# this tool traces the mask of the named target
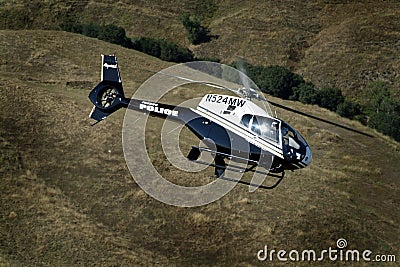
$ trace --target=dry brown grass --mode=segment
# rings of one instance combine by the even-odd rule
[[[184,12],[201,13],[206,16],[212,34],[220,36],[208,43],[190,47],[199,57],[218,57],[225,63],[235,60],[237,56],[241,56],[258,65],[280,64],[290,67],[318,86],[338,86],[349,96],[356,97],[369,82],[380,80],[388,82],[394,89],[400,86],[400,51],[399,47],[400,17],[400,3],[394,0],[386,1],[335,1],[317,0],[297,1],[291,0],[281,1],[267,0],[240,1],[234,0],[214,1],[215,7],[210,10],[211,14],[203,14],[200,5],[209,1],[194,1],[190,0],[180,1],[110,1],[106,0],[96,1],[38,1],[17,0],[0,2],[0,11],[4,18],[0,23],[0,29],[58,29],[62,19],[68,16],[76,19],[82,23],[116,24],[125,28],[129,37],[144,36],[167,39],[184,46],[190,46],[178,16]],[[39,50],[31,57],[32,62],[41,58],[46,51]],[[74,73],[72,69],[62,69],[63,74]]]
[[[71,81],[85,81],[94,85],[100,77],[100,53],[117,53],[127,94],[131,94],[150,74],[140,69],[159,70],[169,65],[142,54],[92,39],[60,32],[27,31],[23,32],[1,31],[0,94],[1,105],[0,142],[1,205],[0,216],[0,264],[19,265],[147,265],[196,266],[221,265],[257,266],[256,252],[265,245],[278,249],[323,249],[334,245],[338,238],[345,237],[353,249],[370,249],[377,253],[399,254],[399,161],[399,145],[375,133],[376,138],[371,139],[278,110],[278,115],[303,132],[314,152],[313,165],[303,170],[289,174],[276,190],[249,193],[246,187],[238,186],[222,199],[203,207],[191,208],[172,207],[159,202],[148,196],[137,186],[126,168],[121,146],[121,129],[124,112],[120,111],[94,127],[89,126],[91,122],[87,117],[92,107],[87,97],[90,88],[73,87],[65,84]],[[200,178],[207,181],[211,169],[199,174],[183,174],[160,159],[157,164],[167,177],[189,183]],[[321,108],[288,102],[282,102],[309,113],[342,123],[353,123]],[[150,154],[155,160],[160,156],[155,137]],[[149,125],[149,131],[157,132],[160,122],[154,119],[154,125]],[[188,135],[181,145],[192,145]],[[357,129],[370,132],[361,125],[354,123]],[[320,264],[325,267],[330,261]],[[188,96],[177,94],[184,99]]]

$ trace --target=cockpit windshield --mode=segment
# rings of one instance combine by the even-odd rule
[[[282,122],[281,128],[283,143],[283,151],[285,156],[289,158],[295,158],[302,161],[306,153],[306,148],[308,145],[304,138],[293,128],[291,126],[284,122]]]
[[[242,117],[241,122],[246,128],[250,128],[250,130],[256,134],[261,138],[271,140],[275,142],[279,142],[279,127],[280,121],[273,118],[267,117],[258,116],[256,115],[247,114]]]
[[[286,123],[284,122],[282,122],[282,128],[281,128],[283,140],[285,145],[288,145],[294,148],[299,149],[300,149],[300,146],[306,146],[308,145],[305,140],[296,130]]]

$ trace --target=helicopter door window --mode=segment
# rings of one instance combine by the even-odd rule
[[[276,142],[280,141],[279,140],[279,122],[273,119],[266,117],[258,116],[254,116],[251,125],[251,130],[255,133],[260,137],[264,139],[272,140]]]
[[[260,128],[260,126],[258,120],[256,116],[254,116],[252,122],[251,127],[251,131],[252,131],[258,135],[259,136],[261,135]]]
[[[260,125],[261,137],[265,139],[268,139],[278,142],[279,138],[279,122],[271,118],[265,117],[258,117],[259,125]]]
[[[248,128],[250,120],[251,120],[252,116],[253,115],[247,114],[245,116],[244,114],[241,120],[241,124],[242,124],[247,128]]]

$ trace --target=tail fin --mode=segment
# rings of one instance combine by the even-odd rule
[[[126,107],[129,103],[129,99],[126,99],[124,93],[119,71],[118,64],[116,56],[112,55],[102,55],[102,63],[101,82],[89,93],[89,98],[94,105],[89,117],[97,121],[98,122],[106,118],[106,117],[122,107]]]

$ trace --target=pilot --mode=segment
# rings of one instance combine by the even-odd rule
[[[271,125],[271,137],[274,137],[277,142],[279,139],[279,126],[278,122],[274,121],[273,121]]]
[[[282,135],[284,142],[285,145],[288,145],[289,143],[288,133],[289,133],[288,129],[286,127],[282,127]]]
[[[282,134],[284,143],[283,147],[283,151],[286,158],[292,160],[296,158],[295,152],[291,146],[289,146],[289,129],[285,127],[282,127]]]

